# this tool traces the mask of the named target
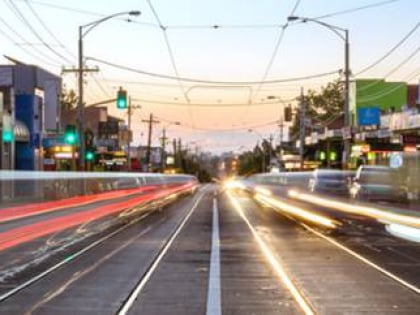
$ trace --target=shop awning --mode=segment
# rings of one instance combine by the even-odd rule
[[[14,129],[14,133],[15,141],[20,142],[29,142],[30,138],[30,134],[29,130],[26,125],[22,122],[16,119]]]

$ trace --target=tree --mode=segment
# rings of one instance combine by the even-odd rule
[[[77,105],[78,99],[78,98],[74,90],[70,89],[69,91],[63,90],[61,95],[60,100],[61,113],[65,115],[68,112],[75,109]]]
[[[343,116],[344,102],[344,87],[342,83],[338,81],[330,82],[325,87],[321,87],[321,91],[309,90],[304,97],[304,99],[306,106],[306,116],[311,122],[312,127],[317,125],[323,127],[329,123]],[[299,133],[300,123],[300,109],[298,108],[293,126],[291,128],[291,135],[297,137]]]

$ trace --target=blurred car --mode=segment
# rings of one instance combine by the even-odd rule
[[[309,191],[315,193],[331,194],[335,195],[348,196],[349,194],[349,183],[351,183],[351,178],[355,176],[355,171],[348,171],[325,169],[317,169],[313,171],[312,176],[309,180],[308,187]]]
[[[361,165],[357,171],[350,188],[350,196],[354,199],[368,201],[381,201],[401,203],[405,204],[409,202],[407,188],[403,179],[397,170],[386,166],[381,166]]]

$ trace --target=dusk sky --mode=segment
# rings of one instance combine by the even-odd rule
[[[192,146],[198,145],[201,150],[219,152],[254,147],[259,138],[271,135],[278,141],[280,132],[277,124],[285,104],[294,103],[301,89],[317,89],[328,82],[338,79],[344,62],[344,42],[330,30],[315,23],[287,22],[287,16],[292,15],[319,19],[324,22],[349,30],[352,80],[360,78],[385,78],[390,81],[418,82],[420,77],[419,47],[420,41],[420,2],[415,0],[374,1],[358,0],[335,1],[331,0],[213,0],[209,1],[187,0],[140,0],[100,1],[72,0],[16,1],[0,1],[0,43],[2,53],[27,63],[37,65],[59,75],[63,67],[76,67],[78,27],[118,12],[140,10],[142,15],[132,18],[132,23],[127,23],[124,17],[109,20],[96,27],[84,37],[84,52],[89,67],[98,66],[101,71],[86,76],[86,104],[114,98],[118,87],[123,86],[133,98],[133,104],[142,106],[133,115],[134,144],[146,143],[147,124],[140,122],[152,112],[161,123],[155,125],[154,142],[156,146],[163,127],[167,126],[169,138],[181,137]],[[385,59],[367,71],[359,72],[380,59],[411,31],[410,36]],[[76,88],[76,75],[67,73],[63,77],[66,88]],[[125,119],[127,113],[115,110],[115,103],[110,103],[109,112]],[[316,75],[331,73],[314,79],[291,81],[286,79]],[[168,125],[178,120],[182,125]],[[9,62],[1,56],[1,63],[5,64]],[[263,81],[285,81],[267,84]]]

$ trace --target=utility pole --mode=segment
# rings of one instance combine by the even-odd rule
[[[129,96],[128,99],[128,104],[127,108],[128,120],[127,124],[128,126],[128,143],[127,148],[128,146],[127,161],[127,167],[130,172],[131,170],[131,159],[130,155],[132,138],[131,123],[131,117],[134,109],[138,109],[142,107],[138,105],[133,106],[131,100],[131,96]]]
[[[177,142],[175,138],[173,138],[173,144],[174,160],[174,164],[176,169],[178,166],[178,164],[177,159],[178,161],[177,152]]]
[[[159,123],[159,121],[155,120],[153,120],[153,114],[150,114],[150,116],[149,120],[142,120],[142,122],[145,122],[149,124],[148,136],[148,140],[146,156],[147,170],[149,172],[151,168],[151,145],[152,131],[152,127],[154,123]]]
[[[282,117],[279,122],[279,155],[278,154],[279,160],[279,169],[282,170],[282,146],[283,134],[283,130],[284,124],[283,126],[284,121]]]
[[[305,134],[305,130],[306,110],[306,106],[304,98],[304,94],[303,87],[301,88],[300,103],[300,145],[299,149],[301,165],[301,170],[303,170],[304,166],[304,154]]]
[[[162,173],[164,172],[166,165],[166,153],[165,155],[166,143],[167,139],[166,134],[166,129],[164,126],[162,133],[162,139],[161,137],[162,144],[161,159],[161,163]]]
[[[272,153],[272,145],[274,138],[272,134],[270,134],[269,139],[269,146],[270,144],[269,149],[269,167],[271,167]]]
[[[85,137],[84,133],[85,129],[84,100],[84,73],[91,72],[98,72],[99,70],[97,67],[93,68],[85,67],[83,64],[83,40],[82,27],[79,27],[78,53],[78,68],[64,68],[62,73],[77,73],[78,77],[78,95],[77,112],[77,116],[76,123],[78,131],[78,136],[80,148],[79,153],[79,167],[83,172],[85,169]]]
[[[352,127],[352,122],[349,105],[350,97],[349,98],[350,88],[350,80],[349,51],[349,33],[348,29],[344,29],[345,35],[344,42],[345,40],[345,78],[344,95],[345,93],[344,102],[344,124],[345,128],[350,128],[350,139],[344,139],[344,148],[342,160],[343,168],[347,169],[350,155],[350,146],[352,135],[351,131]]]

